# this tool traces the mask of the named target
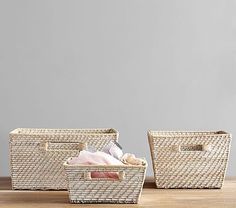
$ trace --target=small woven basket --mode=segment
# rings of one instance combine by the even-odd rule
[[[42,190],[49,189],[67,189],[67,183],[63,165],[64,161],[70,157],[77,156],[81,150],[86,148],[87,145],[94,147],[99,151],[111,141],[118,141],[118,132],[113,129],[30,129],[20,128],[10,132],[10,148],[11,166],[12,188],[15,189],[38,189]]]
[[[229,154],[231,138],[231,135],[223,131],[211,132],[200,132],[168,131],[148,131],[148,136],[156,184],[157,188],[221,188],[224,180]]]
[[[65,170],[67,174],[68,180],[68,186],[70,202],[73,203],[105,203],[134,204],[138,203],[141,194],[145,176],[147,166],[145,165],[136,166],[132,165],[113,165],[115,166],[107,165],[69,165],[68,162],[70,159],[64,163]],[[91,178],[91,172],[115,172],[119,175],[119,179],[103,178]]]

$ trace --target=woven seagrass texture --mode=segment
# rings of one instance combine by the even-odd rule
[[[87,166],[83,165],[68,165],[66,162],[64,165],[68,178],[68,186],[70,202],[73,203],[118,203],[129,204],[138,203],[142,190],[145,176],[146,172],[146,166],[133,166],[129,165],[115,166],[97,166],[91,165]],[[86,176],[92,172],[100,172],[116,172],[120,175],[119,179],[103,178],[93,178]]]
[[[229,154],[231,138],[231,135],[223,131],[213,132],[190,132],[176,131],[178,132],[170,131],[148,131],[148,137],[152,159],[155,179],[157,188],[221,188],[224,180]]]
[[[10,133],[10,148],[11,166],[12,188],[15,189],[66,189],[67,185],[66,176],[64,171],[63,164],[69,157],[77,156],[80,150],[84,149],[86,145],[94,147],[98,150],[100,150],[110,142],[111,140],[116,141],[118,140],[118,132],[113,129],[25,129],[16,129]]]

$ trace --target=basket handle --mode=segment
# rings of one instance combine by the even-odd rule
[[[87,145],[86,143],[78,142],[42,142],[40,146],[40,149],[46,152],[63,152],[80,151],[87,149]],[[51,147],[50,144],[53,144],[57,147]],[[65,147],[69,145],[69,147],[65,148]]]
[[[191,144],[187,145],[174,145],[172,146],[172,150],[176,152],[197,152],[195,151],[207,152],[205,151],[210,152],[212,149],[212,145],[210,144],[196,144],[198,145],[194,144]]]
[[[123,171],[115,172],[117,171],[113,171],[111,170],[107,171],[101,170],[103,171],[99,171],[95,170],[97,171],[93,171],[89,172],[91,171],[84,172],[84,179],[87,180],[97,180],[102,181],[100,180],[107,181],[112,180],[112,181],[116,180],[121,181],[125,179],[125,172]],[[107,173],[105,172],[110,173],[116,173],[118,174],[118,178],[117,179],[109,178],[105,178],[93,177],[91,176],[91,172],[96,172]]]

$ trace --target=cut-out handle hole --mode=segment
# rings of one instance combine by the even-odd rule
[[[86,143],[76,142],[42,142],[40,146],[41,149],[45,151],[51,151],[49,152],[55,151],[53,152],[66,151],[81,151],[87,149],[87,145]]]
[[[203,145],[181,145],[179,150],[182,151],[204,151]]]
[[[195,152],[200,151],[211,151],[212,149],[212,145],[210,144],[201,145],[199,144],[193,145],[190,144],[186,145],[174,145],[172,146],[172,150],[176,152],[192,152],[197,151]]]
[[[91,171],[93,172],[88,172],[84,173],[84,178],[87,180],[123,180],[125,178],[125,174],[124,171],[117,172],[111,171]]]

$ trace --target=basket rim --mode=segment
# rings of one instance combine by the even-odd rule
[[[182,137],[197,136],[206,137],[210,136],[214,136],[218,135],[222,136],[229,135],[227,136],[232,137],[232,134],[222,130],[215,131],[213,130],[205,131],[199,130],[201,131],[193,130],[188,131],[186,130],[169,130],[171,131],[165,130],[149,130],[147,131],[148,135],[155,137]],[[192,135],[183,135],[186,133],[192,133]],[[195,134],[200,134],[198,135],[193,135]],[[184,134],[181,134],[182,133]]]
[[[119,134],[119,133],[116,129],[112,128],[17,128],[8,133],[11,135],[53,135],[51,134],[58,135],[66,135],[74,133],[76,131],[92,131],[90,132],[81,132],[75,134],[79,135],[85,135],[83,134],[90,135],[102,135],[100,134],[106,135]],[[42,130],[48,130],[52,132],[23,132],[29,130],[33,131]],[[66,132],[55,132],[57,131],[68,131]],[[97,131],[105,131],[103,132],[95,132]]]
[[[142,159],[144,159],[146,163],[143,165],[129,165],[125,164],[121,165],[92,165],[76,164],[68,164],[68,162],[73,158],[71,157],[67,159],[63,164],[64,167],[72,167],[77,168],[75,167],[90,168],[123,168],[125,167],[130,168],[135,167],[133,168],[138,168],[142,167],[145,168],[149,165],[148,164],[145,158]]]

